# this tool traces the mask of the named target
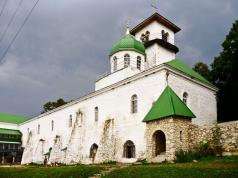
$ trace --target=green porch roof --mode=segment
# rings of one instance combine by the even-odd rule
[[[143,122],[147,122],[159,119],[166,117],[173,116],[177,116],[189,118],[193,118],[196,117],[193,113],[184,103],[175,93],[169,86],[167,86],[162,93],[158,99],[153,105],[150,110],[145,117],[143,121]]]
[[[198,73],[196,72],[188,66],[185,64],[179,59],[175,59],[171,61],[164,63],[171,67],[175,69],[180,71],[181,72],[185,73],[185,74],[190,76],[191,77],[196,79],[204,83],[214,86],[212,83],[211,83],[206,79]]]
[[[0,122],[4,122],[9,123],[18,124],[23,122],[29,119],[29,117],[24,116],[14,115],[2,113],[0,113]]]
[[[0,128],[0,134],[14,135],[21,135],[21,132],[19,130],[15,130],[11,129]]]

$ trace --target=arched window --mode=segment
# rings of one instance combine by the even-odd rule
[[[187,91],[186,93],[185,91],[183,94],[183,101],[187,106],[188,95]]]
[[[167,31],[166,36],[166,41],[170,40],[169,39],[169,33]]]
[[[98,120],[99,114],[98,111],[99,113],[98,108],[98,107],[96,107],[94,108],[95,116],[95,122],[99,121]]]
[[[113,61],[113,71],[116,71],[117,69],[117,58],[118,57],[114,56]]]
[[[139,55],[137,58],[137,69],[141,70],[141,57]]]
[[[89,158],[92,158],[93,163],[94,162],[98,148],[98,145],[94,143],[90,148],[90,151]]]
[[[124,57],[124,68],[128,67],[130,64],[130,55],[129,54],[125,54]]]
[[[168,40],[168,36],[169,36],[168,32],[166,32],[163,30],[161,31],[162,37],[162,39],[167,42]]]
[[[146,42],[149,41],[150,32],[148,31],[146,31],[145,34],[145,40]]]
[[[141,34],[140,40],[144,43],[146,38],[145,34],[143,34],[145,33]]]
[[[40,134],[40,125],[38,123],[37,134]]]
[[[54,128],[54,121],[52,119],[51,124],[51,129],[53,132]]]
[[[138,101],[137,95],[133,95],[131,98],[131,113],[137,113]]]
[[[70,115],[69,120],[69,127],[72,127],[72,115]]]
[[[135,158],[135,147],[134,143],[130,140],[129,140],[127,141],[126,141],[123,147],[123,157],[126,158]]]

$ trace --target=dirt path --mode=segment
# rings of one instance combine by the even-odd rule
[[[101,178],[101,177],[111,173],[113,171],[117,169],[119,169],[127,167],[131,165],[132,164],[126,164],[118,163],[109,167],[104,170],[103,170],[99,173],[92,175],[94,176],[88,177],[91,178]]]

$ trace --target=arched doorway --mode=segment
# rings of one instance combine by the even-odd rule
[[[155,157],[159,155],[165,154],[166,150],[166,138],[164,132],[161,131],[161,130],[157,130],[159,131],[156,131],[153,135],[154,148],[153,149],[154,155]]]
[[[127,141],[126,141],[123,147],[123,157],[126,158],[135,158],[135,147],[134,143],[130,140],[129,140]]]
[[[93,143],[91,147],[90,148],[90,153],[89,157],[92,158],[92,162],[94,162],[98,148],[98,145],[94,143],[94,145]]]

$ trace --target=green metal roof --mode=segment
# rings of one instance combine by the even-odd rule
[[[0,134],[14,135],[21,135],[21,132],[19,130],[15,130],[11,129],[0,128]]]
[[[0,113],[0,122],[4,122],[9,123],[18,124],[23,122],[29,119],[29,117],[16,115],[12,115],[3,113]]]
[[[116,53],[116,52],[130,50],[135,51],[140,53],[145,54],[145,48],[142,42],[139,41],[135,39],[135,37],[129,34],[126,34],[123,38],[118,41],[120,42],[118,42],[114,45],[113,46],[110,51],[110,56]]]
[[[10,135],[14,135],[14,137],[12,138],[1,137],[3,136],[0,137],[0,142],[21,142],[21,135],[22,135],[20,131],[19,130],[15,130],[11,129],[0,128],[0,134]]]
[[[173,116],[178,116],[183,117],[192,118],[196,117],[193,113],[184,103],[175,93],[169,86],[167,86],[162,93],[158,99],[153,105],[150,110],[145,117],[143,121],[143,122],[147,122],[159,119],[166,117]]]
[[[213,84],[212,84],[206,79],[198,73],[196,72],[188,66],[182,62],[182,61],[178,59],[175,59],[173,60],[166,63],[164,63],[175,69],[179,70],[179,71],[184,73],[190,76],[191,77],[196,79],[204,83],[214,86]]]

